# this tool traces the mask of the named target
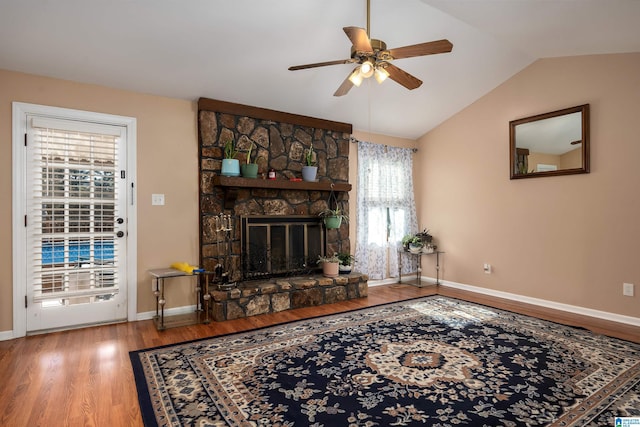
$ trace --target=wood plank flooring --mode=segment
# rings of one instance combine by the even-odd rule
[[[312,307],[230,321],[182,327],[158,332],[151,320],[101,326],[34,336],[0,342],[0,425],[13,427],[24,426],[143,426],[128,352],[140,349],[247,330],[310,317],[335,313],[438,293],[537,316],[560,322],[588,327],[590,320],[506,301],[435,286],[420,288],[407,285],[389,285],[369,288],[369,297],[317,307]],[[640,328],[614,324],[594,322],[596,331],[629,340],[640,342]]]

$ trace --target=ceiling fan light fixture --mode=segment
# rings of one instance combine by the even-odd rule
[[[369,60],[365,60],[360,67],[360,74],[361,74],[363,78],[367,78],[371,77],[374,73],[374,67],[373,63]]]
[[[363,76],[361,72],[361,67],[359,66],[355,68],[348,78],[351,82],[351,83],[357,87],[359,87],[361,84],[363,80]]]
[[[375,69],[374,76],[379,85],[380,84],[385,81],[388,76],[389,78],[389,74],[387,70],[381,67],[376,67]]]

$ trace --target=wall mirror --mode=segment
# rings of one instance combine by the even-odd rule
[[[589,173],[589,104],[578,106],[510,121],[510,178],[515,179],[537,177]]]

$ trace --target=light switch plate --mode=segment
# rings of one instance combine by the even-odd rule
[[[152,194],[152,205],[156,206],[160,206],[165,205],[165,199],[164,194]]]

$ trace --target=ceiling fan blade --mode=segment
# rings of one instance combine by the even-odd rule
[[[343,29],[345,33],[349,38],[353,45],[355,50],[361,52],[373,52],[372,46],[368,36],[366,30],[358,27],[344,27]]]
[[[422,85],[423,82],[410,74],[391,64],[387,63],[385,68],[388,73],[390,78],[406,88],[412,90],[417,88]]]
[[[338,60],[316,63],[294,66],[289,67],[288,70],[292,71],[311,68],[326,66],[344,64],[352,63],[354,61],[351,59],[345,59],[343,60]]]
[[[341,96],[346,95],[353,86],[353,84],[349,79],[350,76],[352,72],[350,72],[346,79],[345,79],[339,87],[334,94],[334,96]]]
[[[390,49],[389,54],[395,59],[400,59],[433,54],[446,53],[451,52],[453,47],[452,43],[445,39],[413,45],[398,48]]]

